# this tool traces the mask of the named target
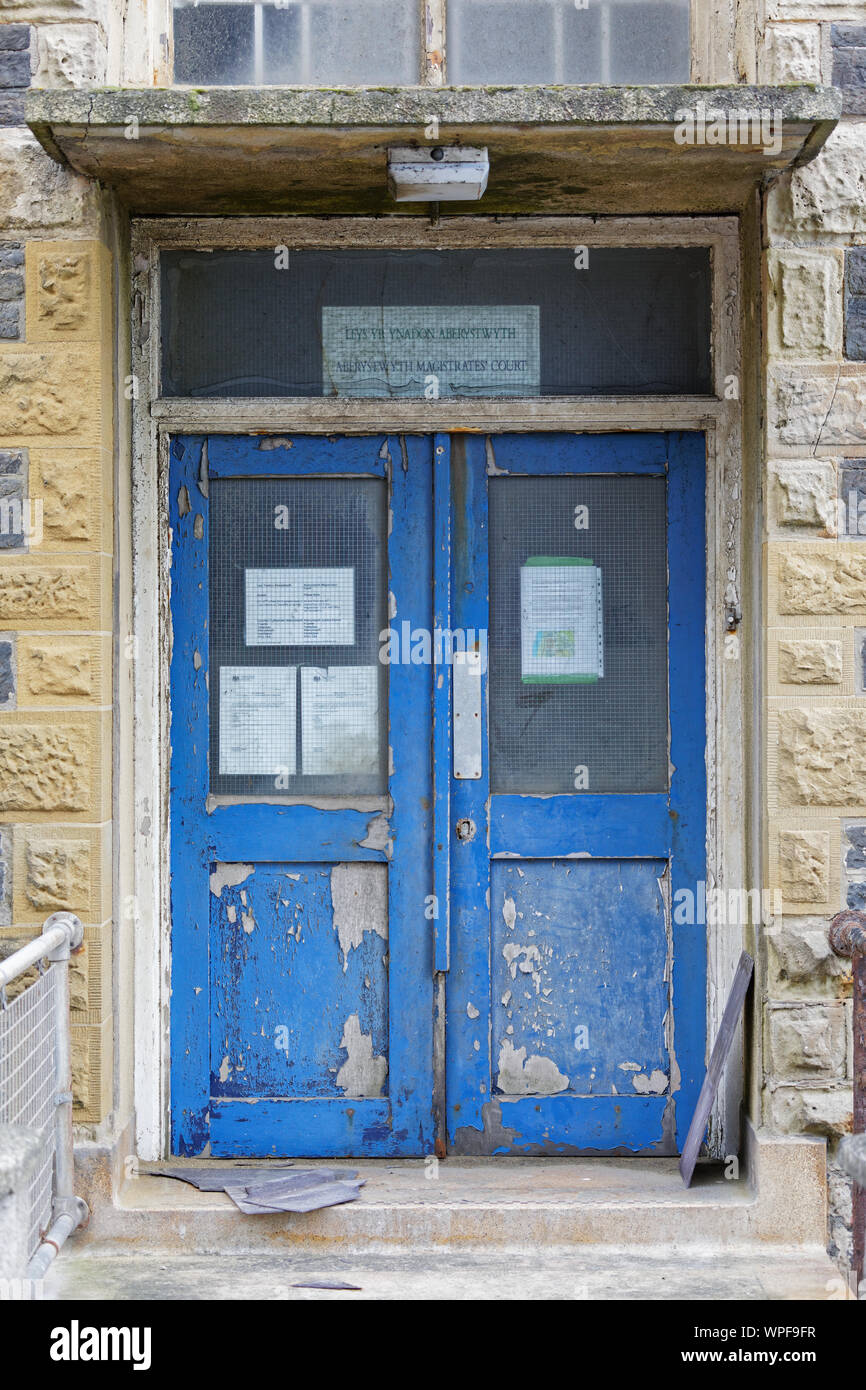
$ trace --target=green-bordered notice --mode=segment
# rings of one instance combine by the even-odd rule
[[[523,683],[546,684],[594,682],[604,676],[602,581],[601,570],[589,558],[533,556],[521,568],[521,670]]]
[[[540,389],[540,311],[538,305],[420,306],[402,305],[368,306],[325,305],[322,310],[323,394],[352,397],[414,397],[418,398],[538,396]]]

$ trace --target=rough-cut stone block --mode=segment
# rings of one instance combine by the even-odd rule
[[[10,476],[27,477],[28,451],[24,449],[8,450],[0,449],[0,477]]]
[[[18,269],[0,269],[0,301],[6,302],[22,298],[24,291],[24,284],[23,273]]]
[[[806,358],[840,353],[842,333],[841,306],[841,258],[832,252],[785,251],[772,254],[769,261],[771,344],[771,352],[797,355]]]
[[[27,88],[30,84],[30,59],[28,51],[0,49],[0,88]]]
[[[22,23],[6,23],[0,24],[0,51],[29,51],[30,41],[30,25]]]
[[[854,360],[866,360],[866,248],[858,247],[847,250],[845,254],[845,308],[844,312],[845,342],[845,353],[848,358]]]
[[[0,144],[0,234],[34,235],[51,234],[62,228],[75,228],[79,235],[96,234],[99,226],[98,194],[87,180],[55,162],[41,147],[28,129],[5,131]]]
[[[779,712],[779,756],[778,777],[780,801],[786,805],[835,807],[858,806],[866,802],[866,708],[830,709],[823,707],[784,709]]]
[[[64,252],[39,253],[36,257],[37,271],[37,295],[36,312],[40,326],[62,330],[76,330],[87,321],[90,287],[91,261],[87,251],[78,250],[72,245]]]
[[[866,295],[866,247],[860,247],[848,248],[845,253],[845,273],[846,289],[857,296]]]
[[[857,911],[862,911],[866,910],[866,882],[858,881],[848,883],[846,890],[846,906],[851,909]]]
[[[791,902],[826,902],[830,887],[830,854],[828,833],[820,831],[782,831],[779,835],[779,879],[784,897]]]
[[[100,363],[87,348],[60,345],[48,349],[32,350],[0,347],[0,436],[10,443],[16,442],[16,436],[29,436],[28,440],[67,438],[70,443],[101,444]]]
[[[36,47],[37,66],[32,83],[38,87],[84,87],[105,83],[107,69],[107,51],[103,32],[97,23],[80,23],[40,25],[37,30]]]
[[[29,838],[26,845],[24,893],[31,906],[44,914],[63,909],[80,912],[90,897],[90,843],[88,839],[70,839],[58,840]]]
[[[27,294],[27,342],[32,344],[75,339],[99,344],[112,330],[102,311],[111,303],[111,262],[106,247],[91,239],[56,241],[29,241],[27,248],[26,290]]]
[[[836,474],[834,466],[828,462],[816,462],[808,465],[784,462],[768,464],[774,483],[774,499],[777,523],[782,527],[811,528],[824,536],[836,534]]]
[[[845,114],[864,114],[866,110],[866,25],[832,25],[830,31],[830,42],[832,58],[832,85],[842,88]]]
[[[91,699],[97,692],[98,675],[94,658],[92,639],[85,637],[43,637],[27,634],[19,638],[19,662],[22,696],[27,702],[51,703],[56,699]]]
[[[803,1078],[842,1078],[845,1073],[846,1047],[845,1007],[841,1004],[795,1004],[772,1007],[769,1014],[770,1061],[774,1078],[782,1081]]]
[[[98,473],[85,451],[33,450],[31,460],[31,489],[40,492],[43,505],[42,527],[46,544],[70,542],[95,542],[97,538],[97,508],[100,500],[95,496]]]
[[[816,917],[785,918],[777,919],[767,934],[770,994],[772,998],[786,997],[837,998],[843,996],[851,986],[851,962],[835,955],[828,942],[828,918]]]
[[[775,1091],[770,1100],[770,1116],[773,1127],[779,1132],[789,1134],[813,1134],[834,1137],[852,1131],[852,1100],[850,1088],[837,1089],[804,1089],[785,1086]]]
[[[95,607],[92,568],[81,564],[57,565],[22,565],[0,564],[0,621],[17,625],[34,625],[44,621],[65,622],[80,622],[86,620]]]
[[[15,709],[16,692],[14,643],[11,637],[0,635],[0,710]]]
[[[770,228],[774,239],[782,241],[810,233],[855,235],[866,230],[866,125],[844,122],[838,125],[815,160],[782,177],[771,193],[769,211]]]
[[[80,822],[60,822],[53,816],[50,821],[31,818],[29,823],[18,824],[15,831],[14,858],[14,890],[12,922],[40,926],[49,912],[63,908],[73,910],[83,922],[103,922],[112,914],[111,824],[94,825]]]
[[[858,547],[840,547],[827,551],[813,547],[782,553],[779,557],[779,590],[778,601],[780,613],[787,615],[809,615],[853,613],[866,609],[866,556]]]
[[[37,21],[42,23],[57,21],[93,20],[106,27],[109,11],[109,0],[4,0],[4,9],[18,21]]]
[[[817,364],[810,369],[785,365],[772,366],[768,374],[768,422],[770,435],[781,445],[811,453],[824,449],[866,444],[866,375],[854,365],[839,368]]]
[[[15,341],[23,337],[25,320],[24,316],[25,292],[23,270],[24,254],[20,243],[0,243],[0,339]]]
[[[15,127],[24,127],[26,123],[26,89],[0,90],[0,128]]]
[[[779,641],[778,679],[781,683],[829,685],[841,684],[843,672],[841,640],[808,640],[784,639]]]
[[[764,49],[763,55],[766,80],[773,84],[783,84],[820,81],[820,28],[818,24],[796,23],[768,25],[765,32]]]
[[[18,812],[56,811],[75,812],[88,810],[93,798],[93,768],[94,754],[88,736],[88,728],[68,723],[62,724],[5,724],[0,727],[0,810]]]
[[[31,525],[34,515],[31,511],[29,500],[25,498],[23,480],[12,477],[0,478],[0,551],[18,550],[24,547],[31,534]]]

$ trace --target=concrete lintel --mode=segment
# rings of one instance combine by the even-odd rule
[[[115,187],[122,202],[135,212],[189,214],[396,213],[387,191],[386,152],[390,144],[432,143],[427,130],[438,130],[433,143],[488,146],[491,166],[490,185],[479,207],[482,212],[654,213],[737,212],[756,183],[816,154],[840,117],[841,99],[836,89],[814,85],[775,87],[719,86],[336,89],[268,88],[33,90],[27,96],[27,121],[48,152],[80,172]],[[686,113],[702,109],[709,124],[721,113],[730,125],[763,115],[771,124],[771,141],[679,142],[674,136]]]

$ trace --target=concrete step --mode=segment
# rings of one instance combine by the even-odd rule
[[[692,1300],[696,1301],[837,1300],[848,1296],[838,1271],[823,1251],[768,1249],[762,1255],[747,1257],[690,1249],[675,1254],[646,1248],[634,1253],[597,1247],[548,1250],[396,1252],[345,1255],[283,1248],[272,1252],[240,1253],[234,1250],[211,1256],[109,1253],[98,1246],[66,1245],[49,1273],[45,1298],[60,1300],[272,1300],[276,1301],[393,1300]],[[357,1286],[350,1290],[297,1287],[302,1284],[339,1282]]]
[[[305,1214],[243,1216],[224,1193],[202,1193],[191,1186],[141,1170],[124,1183],[114,1202],[98,1203],[87,1231],[76,1237],[74,1248],[118,1255],[145,1248],[171,1256],[275,1252],[290,1254],[326,1250],[345,1257],[354,1252],[526,1248],[542,1251],[590,1246],[627,1250],[639,1247],[713,1249],[753,1257],[766,1248],[823,1254],[826,1237],[824,1144],[773,1139],[751,1144],[748,1174],[736,1181],[725,1179],[721,1165],[700,1165],[691,1189],[684,1189],[675,1160],[626,1158],[448,1159],[436,1165],[429,1160],[344,1161],[366,1179],[357,1202]],[[198,1166],[231,1168],[231,1164],[199,1159]],[[315,1167],[317,1162],[303,1160],[297,1166]]]

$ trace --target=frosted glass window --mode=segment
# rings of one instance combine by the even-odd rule
[[[690,0],[587,0],[586,8],[577,8],[573,0],[448,0],[447,62],[449,83],[457,85],[565,83],[644,84],[690,81]]]
[[[420,55],[420,13],[416,0],[283,0],[278,4],[252,3],[192,3],[188,0],[174,0],[175,81],[203,85],[404,85],[418,82]]]

